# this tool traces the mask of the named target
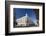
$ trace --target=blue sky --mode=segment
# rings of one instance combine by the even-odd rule
[[[36,17],[35,11],[32,10],[34,9],[30,9],[22,8],[14,8],[14,15],[16,18],[17,19],[21,18],[21,17],[25,16],[26,12],[28,15],[31,19],[31,20],[35,22],[37,20]]]

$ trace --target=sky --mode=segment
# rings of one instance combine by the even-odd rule
[[[37,19],[36,18],[35,10],[34,12],[33,9],[29,9],[23,8],[14,8],[14,15],[16,18],[17,19],[21,18],[21,17],[25,16],[26,12],[27,13],[29,17],[30,17],[33,22],[36,22]]]

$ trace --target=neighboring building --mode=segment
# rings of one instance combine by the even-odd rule
[[[16,20],[17,24],[16,26],[28,26],[32,24],[34,24],[31,19],[27,14],[26,12],[26,15]]]

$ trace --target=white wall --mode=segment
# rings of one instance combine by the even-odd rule
[[[0,36],[5,36],[4,34],[5,34],[5,0],[0,0]],[[28,1],[28,2],[46,2],[46,0],[16,0],[16,1]],[[28,35],[16,35],[16,36],[45,36],[46,35],[46,33],[45,34],[28,34]],[[45,12],[45,15],[46,15],[46,12]],[[14,0],[15,1],[15,0]],[[45,8],[46,9],[46,8]],[[46,11],[46,10],[45,10]],[[46,17],[45,17],[46,18]],[[46,19],[45,20],[46,20]],[[45,26],[46,27],[46,26]],[[46,31],[45,32],[46,32]]]
[[[5,3],[4,0],[0,0],[0,36],[4,36],[5,32],[5,5],[4,7]]]

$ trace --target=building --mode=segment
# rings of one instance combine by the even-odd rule
[[[25,16],[22,17],[16,20],[17,24],[16,26],[28,26],[32,24],[34,24],[31,19],[27,14],[26,12]]]

